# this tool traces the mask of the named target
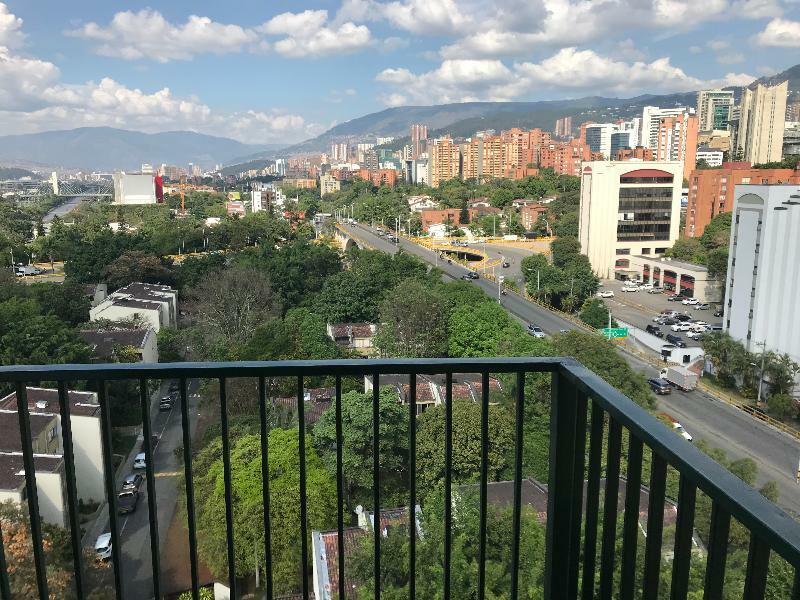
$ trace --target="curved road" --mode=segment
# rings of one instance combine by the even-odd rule
[[[800,455],[800,444],[793,438],[698,390],[686,393],[675,390],[670,396],[658,396],[659,410],[666,411],[680,422],[697,439],[705,439],[712,446],[725,450],[730,459],[752,458],[759,467],[757,486],[774,479],[779,488],[779,505],[796,515],[800,513],[800,486],[794,481]],[[577,329],[576,325],[554,313],[519,296],[510,293],[500,298],[500,303],[513,316],[525,323],[535,323],[551,335],[563,330]],[[405,251],[439,267],[449,278],[458,279],[469,270],[464,267],[438,260],[433,252],[402,238],[399,246]],[[374,234],[374,230],[360,224],[341,224],[341,228],[374,249],[395,254],[399,247]],[[626,353],[621,354],[633,368],[649,377],[657,376],[657,369],[641,359]],[[482,278],[474,282],[492,297],[497,297],[497,285]]]
[[[85,198],[79,197],[72,197],[65,202],[47,212],[43,218],[43,223],[49,223],[57,216],[61,218],[63,217],[77,207]]]

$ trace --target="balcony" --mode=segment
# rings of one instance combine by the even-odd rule
[[[465,565],[475,565],[471,597],[546,598],[685,598],[704,589],[704,598],[799,597],[800,525],[780,509],[583,366],[567,358],[494,358],[490,359],[422,359],[216,363],[14,366],[0,367],[0,382],[7,388],[15,388],[26,492],[23,501],[32,543],[34,581],[29,596],[49,599],[53,582],[44,547],[27,385],[45,385],[58,388],[66,493],[67,526],[72,565],[68,589],[80,599],[91,592],[80,527],[69,389],[89,385],[97,390],[101,425],[103,473],[112,545],[110,581],[118,598],[166,597],[165,551],[160,546],[158,505],[151,410],[147,381],[178,380],[179,398],[175,406],[182,442],[181,494],[186,506],[189,596],[198,599],[201,580],[195,486],[189,383],[195,379],[215,382],[221,444],[224,539],[219,558],[226,572],[216,578],[229,587],[233,599],[241,596],[247,584],[241,574],[253,571],[236,551],[231,444],[236,441],[229,419],[230,381],[246,377],[257,388],[261,470],[260,501],[270,504],[269,382],[288,381],[296,394],[298,442],[298,517],[294,528],[300,555],[296,597],[313,598],[315,585],[311,536],[306,437],[305,383],[311,380],[332,382],[335,431],[335,526],[329,539],[337,557],[347,556],[345,543],[353,522],[345,508],[342,401],[343,382],[368,378],[371,398],[371,485],[369,510],[380,517],[381,527],[365,526],[363,550],[370,550],[367,591],[377,599],[390,578],[388,563],[396,570],[398,558],[380,549],[392,539],[383,518],[406,519],[421,502],[417,484],[417,378],[440,377],[444,384],[443,419],[442,544],[434,564],[441,598],[460,597]],[[146,592],[128,589],[122,552],[127,540],[118,513],[108,386],[124,379],[138,384],[145,460],[147,527],[149,555]],[[407,379],[402,415],[407,419],[408,467],[400,505],[385,505],[381,443],[380,381]],[[453,391],[461,374],[473,374],[478,397],[471,400],[481,416],[475,478],[463,482],[452,467],[459,451],[454,446]],[[533,387],[549,389],[549,443],[546,485],[532,482],[525,466],[526,405]],[[504,492],[490,472],[490,454],[497,441],[490,430],[490,405],[497,403],[489,376],[504,380],[504,394],[510,399],[513,435]],[[408,597],[426,597],[432,581],[419,579],[418,547],[437,537],[414,526],[403,528],[403,561],[408,561],[403,581]],[[252,550],[264,566],[257,597],[277,597],[272,573],[274,524],[268,509],[248,523],[264,546]],[[498,556],[488,556],[494,504],[503,494],[510,519],[500,577],[497,572]],[[337,560],[330,575],[331,588],[320,592],[323,597],[352,598],[352,562]],[[477,541],[473,548],[454,543],[470,491],[474,491]],[[544,555],[526,555],[525,524],[532,511],[544,531]],[[740,584],[732,584],[729,550],[734,531],[746,557]],[[0,593],[10,599],[14,576],[6,560],[11,550],[6,539],[0,553]],[[710,505],[710,519],[701,523],[696,508]]]

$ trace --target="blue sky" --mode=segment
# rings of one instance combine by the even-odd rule
[[[618,96],[692,90],[702,87],[744,83],[800,62],[800,0],[334,0],[305,3],[255,0],[153,2],[93,0],[8,0],[0,3],[0,135],[105,124],[144,131],[189,129],[255,143],[293,142],[315,135],[337,123],[391,106],[482,100],[532,100],[599,95]]]

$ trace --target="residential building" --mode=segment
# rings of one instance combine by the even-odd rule
[[[360,169],[358,174],[361,179],[371,182],[373,186],[379,187],[383,186],[394,187],[401,172],[394,169],[379,169],[375,171],[370,171],[366,169]]]
[[[665,117],[679,117],[687,113],[691,113],[692,109],[688,109],[684,107],[662,108],[655,106],[644,106],[642,116],[640,145],[654,150],[658,147],[661,119]]]
[[[244,202],[240,200],[235,200],[233,201],[227,201],[226,208],[227,216],[230,217],[236,216],[240,217],[244,217],[246,213]]]
[[[333,143],[331,146],[331,160],[335,162],[348,162],[348,148],[346,143]]]
[[[323,196],[327,194],[336,192],[340,190],[341,184],[339,180],[329,173],[321,176],[319,180],[320,188],[320,195]]]
[[[114,194],[114,204],[123,205],[130,205],[153,204],[157,203],[155,179],[152,174],[131,174],[123,172],[119,172],[113,174]]]
[[[715,150],[720,150],[724,152],[730,152],[731,148],[731,132],[726,130],[715,130],[706,132],[700,131],[698,133],[698,146],[706,146]]]
[[[788,122],[794,122],[792,123],[800,122],[800,101],[794,101],[787,104],[785,121]]]
[[[746,87],[742,93],[739,117],[735,124],[734,149],[741,159],[756,164],[779,162],[781,158],[788,88],[788,80],[770,87],[759,84],[752,89]]]
[[[800,321],[797,317],[797,304],[800,288],[796,258],[800,252],[800,204],[797,185],[752,185],[742,184],[736,186],[733,210],[734,214],[730,240],[724,318],[725,329],[734,338],[742,342],[749,352],[771,351],[780,354],[786,353],[795,361],[800,362]]]
[[[141,163],[140,173],[144,175],[155,175],[155,171],[153,166],[151,164],[147,163]]]
[[[567,138],[572,136],[572,116],[558,118],[555,123],[554,132],[555,136],[561,138]]]
[[[393,136],[383,137],[379,137],[381,136],[377,137],[376,138],[376,145],[383,145],[391,143],[395,139]]]
[[[150,328],[142,328],[138,329],[111,329],[81,330],[79,334],[93,352],[91,357],[94,362],[119,362],[119,352],[123,349],[132,349],[138,356],[138,362],[151,363],[158,363],[158,352],[156,332]],[[127,353],[124,358],[129,359],[130,357]]]
[[[609,158],[613,159],[620,151],[630,149],[633,143],[631,139],[633,132],[629,131],[616,131],[611,134]]]
[[[430,186],[434,187],[438,187],[440,183],[460,176],[461,172],[461,154],[459,148],[451,138],[442,138],[433,141],[429,149]]]
[[[700,131],[727,130],[731,117],[731,113],[734,102],[734,90],[713,89],[700,91],[698,93],[696,112],[698,119],[698,127]]]
[[[185,170],[175,165],[170,165],[163,163],[162,164],[159,171],[164,180],[179,181],[181,177],[185,176]]]
[[[96,392],[76,391],[69,390],[68,394],[75,466],[75,473],[78,498],[86,501],[103,499],[105,494],[102,457],[101,414]],[[58,390],[28,386],[26,393],[36,454],[61,455],[63,450],[62,428]],[[12,392],[0,400],[0,452],[21,452],[22,448],[19,433],[16,392]]]
[[[656,161],[644,164],[610,161],[593,161],[584,163],[582,168],[579,225],[579,235],[582,253],[587,255],[595,272],[603,279],[626,278],[631,272],[630,255],[662,255],[678,239],[680,217],[683,164],[678,161]]]
[[[157,332],[163,327],[175,327],[177,323],[177,290],[161,285],[135,282],[116,291],[108,296],[99,304],[95,307],[90,309],[90,320],[126,321],[136,319],[140,319]]]
[[[655,150],[655,161],[683,161],[683,178],[687,179],[696,165],[697,131],[698,120],[696,116],[685,113],[681,115],[660,117],[658,124],[658,138]]]
[[[411,124],[411,133],[410,135],[411,139],[412,153],[411,158],[414,159],[418,158],[420,154],[426,151],[425,144],[428,137],[428,126],[421,124]]]
[[[641,146],[637,146],[633,148],[620,148],[614,156],[614,160],[619,161],[654,161],[654,153],[652,149]]]
[[[37,454],[33,458],[40,517],[44,522],[61,527],[67,526],[67,505],[66,484],[63,455],[59,454]],[[27,490],[23,455],[21,451],[11,452],[0,451],[0,503],[10,501],[25,507],[27,502]],[[9,420],[0,418],[0,431],[6,428],[2,425]],[[9,424],[13,427],[16,423],[16,413]]]
[[[501,136],[486,136],[482,137],[473,137],[468,144],[463,145],[463,166],[462,171],[464,179],[471,179],[479,182],[502,177],[506,163],[504,159],[503,142]],[[510,142],[508,143],[511,148],[516,147]]]
[[[722,167],[724,154],[722,150],[712,148],[708,146],[701,146],[697,148],[695,158],[698,163],[702,160],[710,167]]]
[[[689,177],[689,190],[684,234],[688,237],[700,237],[708,223],[718,214],[731,211],[733,207],[733,199],[736,186],[743,184],[763,184],[800,183],[800,172],[789,169],[754,169],[749,162],[727,162],[719,169],[699,169],[692,172]]]
[[[439,210],[433,209],[420,210],[420,215],[423,231],[428,232],[431,226],[447,224],[456,227],[467,224],[461,222],[462,210],[453,208]],[[466,209],[470,222],[476,218],[482,216],[489,214],[501,214],[502,210],[492,207],[475,207]]]
[[[287,172],[287,163],[285,159],[279,158],[275,160],[275,175],[280,176],[285,176]]]
[[[299,177],[297,178],[285,178],[276,184],[282,188],[314,189],[317,187],[317,181],[315,178],[305,177]]]
[[[436,201],[431,196],[425,195],[418,196],[405,197],[411,212],[419,212],[423,210],[435,208],[437,205]]]
[[[366,152],[372,149],[376,144],[362,142],[356,145],[356,159],[359,164],[364,164]]]
[[[327,335],[340,347],[364,353],[370,353],[374,347],[373,341],[377,331],[377,325],[370,323],[346,323],[330,324],[327,324]]]
[[[540,168],[551,168],[558,174],[577,176],[581,173],[581,163],[592,159],[592,153],[588,143],[579,139],[573,139],[568,142],[558,143],[551,143],[540,150],[539,164]]]
[[[526,230],[530,230],[538,220],[540,216],[546,215],[547,211],[547,207],[542,204],[527,204],[520,207],[519,211],[520,215],[520,221],[522,225]]]
[[[792,127],[786,127],[784,131],[783,146],[783,153],[784,157],[800,155],[800,123],[794,123]]]
[[[378,170],[380,165],[378,152],[374,149],[365,150],[364,155],[363,165],[366,169],[370,171],[374,171]]]
[[[596,123],[585,126],[585,140],[592,153],[598,153],[602,155],[605,160],[611,157],[611,136],[616,130],[616,125],[612,123]]]
[[[504,172],[504,177],[509,179],[518,180],[527,177],[534,177],[538,176],[540,171],[538,167],[507,167]]]

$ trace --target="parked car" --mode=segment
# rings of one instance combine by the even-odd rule
[[[693,331],[687,332],[687,337],[693,340],[698,341],[702,340],[704,337],[704,332],[696,331],[697,330]]]
[[[713,314],[714,317],[722,317],[724,313],[723,309],[721,307],[717,309],[716,309]]]
[[[647,380],[653,392],[659,395],[664,395],[671,394],[672,388],[668,381],[661,378],[651,378]]]
[[[627,285],[622,287],[622,291],[625,292],[638,292],[639,288],[636,286],[627,286]]]
[[[683,300],[683,296],[679,294],[673,294],[666,299],[669,301],[681,301]]]
[[[689,323],[677,323],[671,326],[671,330],[674,332],[684,332],[689,331],[693,328],[692,327]]]
[[[159,402],[159,411],[167,411],[171,410],[174,404],[174,400],[172,396],[167,396],[161,398]]]
[[[659,287],[653,287],[646,292],[649,294],[661,294],[663,291],[663,289]]]
[[[640,289],[649,291],[649,290],[653,289],[653,284],[651,283],[642,283],[644,284],[640,284],[639,287]]]
[[[502,268],[508,268],[510,267],[510,263],[506,261],[503,261],[501,265]]]
[[[624,286],[638,286],[638,282],[634,280],[628,279],[624,281]]]
[[[139,499],[139,492],[135,490],[123,490],[118,494],[117,501],[117,510],[118,514],[129,514],[135,512]]]
[[[711,306],[707,303],[701,303],[695,306],[695,308],[698,310],[708,310],[710,307]]]
[[[693,318],[689,315],[685,314],[678,314],[673,317],[676,321],[682,322],[689,321]]]
[[[135,456],[133,464],[133,469],[145,469],[147,466],[146,461],[146,457],[144,452],[140,452]]]
[[[665,317],[663,318],[662,318],[658,321],[660,325],[670,326],[678,322],[672,317]]]
[[[660,338],[664,336],[664,334],[661,330],[661,329],[653,325],[647,325],[646,328],[646,332]]]
[[[699,300],[696,298],[686,298],[682,300],[682,304],[685,305],[696,305],[700,304]]]
[[[110,559],[112,555],[112,549],[111,532],[101,534],[96,540],[94,547],[96,555],[96,560],[101,561],[106,561]]]
[[[122,490],[131,490],[138,491],[139,488],[143,480],[143,476],[139,473],[132,473],[127,476],[123,482],[122,486]]]
[[[718,331],[722,331],[723,330],[723,326],[720,322],[719,324],[713,324],[709,326],[709,330],[712,332]]]
[[[683,340],[682,338],[673,334],[667,334],[665,337],[666,341],[675,346],[681,348],[686,348],[687,344]]]
[[[545,334],[543,330],[539,327],[533,324],[530,324],[526,327],[529,334],[536,338],[544,338]]]
[[[610,290],[605,290],[601,291],[598,291],[596,295],[601,298],[609,298],[614,297],[614,292]]]

